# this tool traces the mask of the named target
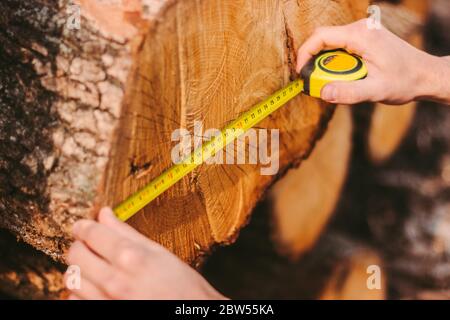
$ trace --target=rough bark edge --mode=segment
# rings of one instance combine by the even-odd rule
[[[63,282],[63,274],[64,266],[56,263],[49,257],[17,239],[6,230],[0,230],[0,284],[1,292],[12,298],[21,299],[58,299],[65,298],[67,294],[64,289]]]

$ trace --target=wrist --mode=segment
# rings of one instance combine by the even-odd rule
[[[431,100],[450,103],[450,82],[448,79],[450,72],[450,61],[449,57],[439,57],[430,55],[425,53],[424,57],[420,57],[421,64],[418,70],[415,96],[415,100]]]

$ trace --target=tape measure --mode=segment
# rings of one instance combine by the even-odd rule
[[[119,220],[126,221],[192,171],[242,135],[248,130],[256,125],[302,92],[308,95],[320,98],[321,89],[327,84],[336,81],[356,81],[366,77],[368,72],[364,63],[358,56],[350,54],[343,50],[324,51],[312,59],[303,69],[301,73],[302,78],[294,81],[284,88],[278,91],[265,100],[256,105],[222,129],[220,134],[210,139],[179,163],[175,164],[140,190],[133,194],[123,202],[113,209]]]

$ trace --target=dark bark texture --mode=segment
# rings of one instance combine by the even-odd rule
[[[117,120],[121,98],[122,73],[126,73],[127,65],[116,66],[123,62],[118,56],[126,50],[119,40],[108,39],[97,33],[87,21],[80,21],[84,28],[76,29],[70,28],[77,16],[69,10],[71,1],[43,0],[33,1],[5,0],[0,3],[0,40],[2,44],[0,51],[0,226],[10,230],[19,237],[56,259],[61,260],[63,252],[71,241],[69,235],[70,225],[77,219],[90,216],[99,183],[107,161],[112,131]]]
[[[1,293],[5,295],[4,297],[0,295],[0,299],[9,297],[13,298],[28,299],[32,298],[37,299],[57,299],[62,298],[66,295],[63,289],[63,272],[65,268],[63,265],[57,263],[49,257],[30,246],[17,240],[14,236],[4,231],[0,231],[0,283]]]
[[[45,156],[53,152],[53,143],[50,138],[52,125],[57,121],[55,112],[52,107],[54,95],[42,86],[39,75],[35,72],[32,63],[33,57],[37,57],[43,63],[53,63],[52,58],[59,50],[58,45],[51,41],[52,37],[60,37],[60,30],[55,23],[47,18],[57,14],[57,7],[55,2],[30,3],[22,1],[1,1],[0,6],[0,22],[1,26],[0,37],[2,44],[0,51],[0,159],[0,223],[4,228],[19,220],[26,222],[30,219],[30,213],[34,211],[48,211],[49,198],[44,192],[47,187],[48,170],[43,170]],[[40,11],[48,11],[48,16],[40,16]],[[46,48],[46,52],[40,52],[39,48]]]

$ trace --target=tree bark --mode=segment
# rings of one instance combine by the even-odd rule
[[[4,230],[0,230],[0,292],[12,298],[27,299],[58,299],[65,298],[67,294],[64,289],[63,280],[63,272],[65,268],[62,264],[57,263],[52,259],[41,252],[36,251],[33,247],[22,242],[18,242],[16,238]]]
[[[294,70],[296,50],[317,26],[348,23],[364,16],[367,2],[354,0],[280,1],[275,0],[221,1],[132,0],[119,4],[115,1],[73,0],[38,0],[28,1],[8,0],[0,3],[0,38],[3,43],[0,53],[0,226],[55,259],[64,262],[64,254],[71,242],[70,227],[79,218],[94,218],[101,205],[114,206],[157,176],[171,164],[171,132],[181,128],[193,129],[195,120],[202,120],[205,128],[219,128],[296,76]],[[234,242],[241,227],[246,224],[252,209],[270,184],[290,166],[297,165],[308,156],[316,141],[323,133],[335,107],[308,97],[300,97],[261,123],[261,128],[280,129],[280,173],[275,176],[262,176],[259,172],[260,166],[243,165],[229,166],[221,165],[203,166],[185,178],[128,222],[139,231],[162,244],[189,263],[196,264],[214,245]]]

